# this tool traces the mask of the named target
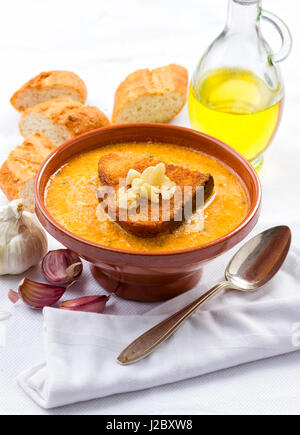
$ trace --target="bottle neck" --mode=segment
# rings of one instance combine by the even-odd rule
[[[250,32],[254,29],[256,31],[259,21],[259,15],[260,13],[262,0],[229,0],[228,9],[227,21],[226,26],[227,30],[236,31],[245,33]]]

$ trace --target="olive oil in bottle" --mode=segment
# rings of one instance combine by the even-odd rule
[[[280,120],[283,101],[282,94],[279,89],[269,88],[265,82],[249,70],[237,68],[221,68],[206,72],[197,82],[192,83],[189,94],[189,111],[192,127],[197,130],[206,133],[219,139],[241,152],[257,169],[262,161],[260,157],[271,141],[278,126]]]
[[[290,54],[292,47],[292,37],[287,25],[278,17],[262,8],[262,0],[228,0],[228,9],[226,21],[223,30],[202,55],[192,76],[189,98],[189,110],[191,123],[193,128],[213,136],[233,147],[246,157],[257,170],[262,164],[264,151],[270,144],[278,126],[282,113],[284,93],[284,87],[279,65]],[[262,34],[261,24],[263,20],[267,20],[280,34],[282,41],[281,49],[275,53]]]

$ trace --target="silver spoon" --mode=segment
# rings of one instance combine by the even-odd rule
[[[118,363],[125,365],[134,363],[147,356],[157,348],[172,334],[178,329],[183,322],[187,319],[207,300],[222,290],[227,289],[235,290],[245,292],[253,292],[268,282],[280,269],[288,253],[291,242],[291,230],[286,226],[279,226],[267,230],[249,240],[234,256],[226,268],[225,276],[225,280],[215,286],[205,294],[200,297],[193,302],[160,323],[149,330],[134,341],[118,356]]]

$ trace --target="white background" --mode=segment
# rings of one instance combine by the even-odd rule
[[[0,161],[4,160],[11,149],[22,141],[18,131],[19,114],[10,106],[9,99],[13,92],[28,79],[40,72],[55,69],[75,70],[85,81],[89,92],[88,103],[97,106],[111,116],[114,92],[120,81],[129,73],[141,67],[155,67],[174,62],[183,64],[192,72],[204,50],[222,29],[226,15],[227,0],[84,0],[10,0],[1,3],[0,26],[1,72],[0,91]],[[122,395],[48,412],[42,411],[21,392],[16,384],[15,376],[42,355],[42,322],[39,314],[32,317],[32,325],[25,328],[20,318],[15,314],[7,324],[8,332],[7,348],[0,350],[0,414],[9,413],[102,413],[106,414],[149,413],[300,413],[300,403],[299,352],[289,355],[247,365],[187,381],[142,392]],[[289,25],[294,37],[294,47],[292,55],[282,66],[286,87],[286,104],[281,127],[272,145],[266,154],[265,163],[261,175],[264,193],[262,220],[277,223],[285,223],[295,227],[299,221],[300,211],[299,155],[300,127],[300,38],[299,19],[300,9],[298,0],[263,0],[264,7],[281,16]],[[9,285],[14,287],[17,280],[0,280],[0,310],[9,307],[6,296]],[[22,346],[23,336],[32,338],[24,347],[24,361],[13,361],[13,348],[10,342]],[[280,45],[278,37],[268,26],[264,25],[266,37],[275,49]],[[187,113],[185,109],[173,122],[189,126]],[[132,306],[124,303],[123,310],[135,311]],[[34,353],[37,347],[41,347],[39,356]],[[10,361],[9,366],[4,364],[5,359]]]

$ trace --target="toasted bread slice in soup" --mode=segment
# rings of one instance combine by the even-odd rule
[[[164,201],[161,196],[157,208],[157,219],[153,220],[152,209],[154,205],[146,197],[140,200],[148,202],[148,208],[144,214],[138,212],[137,208],[133,214],[128,209],[128,215],[126,220],[120,218],[120,210],[117,206],[115,215],[116,221],[120,226],[128,232],[140,237],[153,237],[165,233],[170,233],[183,223],[188,216],[185,215],[184,209],[191,210],[191,214],[196,211],[197,201],[197,191],[200,187],[204,187],[204,202],[210,197],[214,188],[214,178],[209,174],[204,174],[197,171],[192,171],[183,167],[165,163],[167,177],[176,184],[176,191],[173,198],[166,200],[169,204],[168,208],[169,212],[167,221],[163,212],[163,205]],[[164,162],[146,156],[133,153],[119,154],[121,153],[108,153],[100,159],[98,166],[100,185],[105,186],[112,186],[117,193],[120,186],[120,179],[125,179],[130,169],[133,169],[141,173],[147,168]],[[189,186],[191,187],[187,194],[183,195],[184,188]],[[105,211],[109,213],[109,207],[106,205]],[[179,189],[180,196],[176,196]],[[99,198],[100,202],[104,199]]]

